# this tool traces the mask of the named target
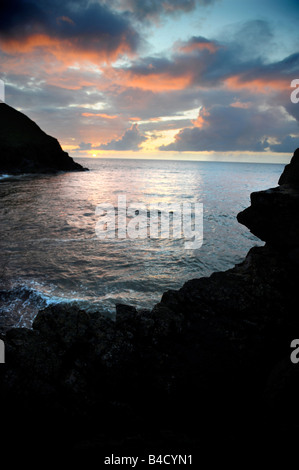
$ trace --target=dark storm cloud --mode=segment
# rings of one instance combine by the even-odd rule
[[[215,106],[210,109],[205,109],[199,116],[198,123],[192,128],[186,128],[180,131],[176,136],[174,142],[166,146],[160,147],[160,150],[184,151],[255,151],[259,152],[267,149],[278,152],[289,152],[291,147],[289,133],[298,133],[298,126],[296,122],[286,120],[285,116],[282,110],[273,108],[264,110],[249,107],[229,106]],[[299,139],[293,139],[293,149],[296,141],[298,147]],[[280,140],[280,144],[275,143],[276,138]]]
[[[287,82],[289,87],[291,80],[299,74],[299,53],[295,53],[279,61],[266,64],[261,64],[257,63],[256,65],[252,63],[248,66],[240,73],[239,78],[239,83],[249,83],[253,81],[259,81],[270,84],[276,82],[279,89],[279,83],[283,84]]]
[[[141,134],[138,128],[137,124],[133,124],[130,129],[127,130],[123,136],[119,139],[115,139],[106,144],[101,145],[99,148],[101,150],[110,150],[123,151],[130,150],[135,151],[139,150],[140,146],[143,142],[147,140],[147,137]]]
[[[293,137],[288,135],[282,140],[280,144],[272,144],[271,146],[271,150],[275,152],[280,152],[293,153],[294,149],[298,148],[299,146],[299,137]]]
[[[135,50],[139,42],[139,37],[126,16],[112,11],[107,6],[86,1],[76,2],[69,0],[61,2],[53,1],[2,0],[0,22],[0,39],[2,47],[13,51],[17,46],[22,49],[48,45],[44,39],[41,43],[40,36],[48,37],[49,45],[53,45],[53,41],[68,41],[71,47],[80,51],[104,53],[113,57],[119,52],[129,52]],[[40,41],[34,42],[35,37]]]

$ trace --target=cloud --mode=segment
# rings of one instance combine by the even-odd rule
[[[110,150],[123,151],[130,150],[135,151],[139,150],[140,146],[143,142],[147,140],[147,137],[139,132],[138,126],[137,124],[133,124],[130,129],[128,129],[120,139],[114,139],[107,143],[100,146],[99,149],[102,150]]]
[[[194,52],[199,51],[197,50],[201,51],[205,49],[209,51],[211,53],[215,53],[219,47],[216,42],[207,39],[203,37],[197,37],[193,36],[188,42],[181,42],[176,45],[177,48],[179,52],[186,53],[188,54]]]
[[[110,68],[105,72],[108,79],[124,86],[153,91],[157,93],[172,90],[182,90],[187,88],[208,89],[222,86],[234,90],[249,89],[253,92],[260,92],[267,93],[272,90],[276,92],[289,89],[290,82],[299,72],[299,53],[293,54],[281,60],[270,61],[263,56],[263,51],[272,40],[272,34],[266,22],[262,21],[251,21],[246,23],[233,35],[222,41],[210,40],[201,36],[193,37],[188,41],[176,43],[171,57],[154,56],[144,57],[134,62],[130,66]]]
[[[198,5],[205,6],[215,3],[216,0],[144,0],[105,0],[101,3],[112,4],[114,8],[116,8],[122,11],[130,12],[134,17],[140,21],[156,20],[161,16],[178,14],[179,13],[193,11]]]
[[[179,109],[189,109],[196,106],[202,107],[201,113],[191,126],[191,122],[177,134],[174,142],[160,147],[160,150],[199,151],[263,151],[288,152],[291,146],[297,142],[298,125],[292,117],[299,121],[299,109],[290,102],[290,81],[299,74],[299,53],[293,54],[281,60],[269,61],[263,57],[260,39],[267,43],[272,42],[272,34],[268,25],[262,21],[250,21],[238,29],[231,40],[222,41],[209,40],[200,36],[192,37],[189,41],[176,43],[171,57],[146,57],[134,62],[131,66],[124,68],[110,68],[107,75],[115,83],[124,88],[120,95],[124,100],[117,104],[125,108],[126,102],[136,116],[146,116],[176,115]],[[156,129],[165,129],[167,125],[157,122]],[[153,129],[153,124],[144,124],[143,129]],[[170,119],[166,128],[176,128]],[[246,38],[250,39],[250,48],[247,44]],[[189,99],[184,103],[185,95]],[[238,34],[241,39],[237,41]],[[257,52],[259,44],[260,53]]]
[[[218,43],[206,40],[202,37],[194,38],[190,41],[186,42],[176,43],[173,55],[170,58],[166,57],[145,57],[136,61],[127,67],[119,68],[121,67],[110,68],[105,71],[107,78],[124,86],[157,92],[162,92],[172,90],[182,90],[194,86],[211,86],[216,85],[220,81],[218,77],[212,78],[210,71],[212,69],[214,73],[218,70],[223,71],[222,59],[227,61],[227,57],[223,57],[223,53],[214,54],[219,47]],[[229,77],[231,68],[227,64],[227,71]]]
[[[85,112],[81,114],[83,115],[81,116],[90,117],[99,117],[103,119],[115,119],[119,117],[116,115],[111,115],[104,113],[95,113]]]
[[[225,79],[225,83],[227,87],[236,90],[246,88],[254,92],[269,93],[270,89],[278,91],[286,90],[289,94],[291,79],[299,73],[299,53],[296,53],[289,56],[280,61],[268,64],[251,64],[237,74],[233,74]]]
[[[56,1],[20,0],[3,0],[1,5],[0,28],[0,48],[8,54],[28,53],[38,48],[46,49],[59,60],[64,62],[79,60],[108,61],[115,60],[122,54],[129,54],[136,50],[140,40],[139,36],[125,15],[111,11],[106,5],[87,1],[75,2],[68,0],[61,2]]]
[[[267,60],[269,54],[278,47],[275,41],[275,36],[270,23],[265,20],[257,19],[255,20],[250,20],[246,22],[233,25],[227,30],[226,34],[222,37],[222,41],[230,45],[230,50],[238,53],[238,51],[242,50],[242,57],[239,58],[240,61],[248,61],[253,59],[256,60],[260,58],[264,60]]]
[[[81,142],[78,147],[77,149],[80,150],[90,150],[92,148],[92,144],[90,143]]]
[[[296,137],[294,137],[287,135],[280,143],[271,145],[271,151],[276,152],[293,153],[295,149],[299,147],[299,135]]]
[[[10,104],[19,108],[35,120],[49,133],[57,136],[65,145],[89,150],[92,141],[92,149],[111,150],[138,150],[148,137],[164,132],[165,140],[156,141],[155,146],[164,143],[162,150],[198,151],[205,150],[255,150],[288,151],[291,146],[299,146],[296,137],[298,133],[299,107],[290,101],[290,80],[299,77],[299,54],[293,54],[281,60],[269,60],[262,53],[272,39],[271,32],[264,22],[249,22],[226,37],[210,39],[195,35],[186,41],[176,42],[172,50],[160,56],[130,57],[130,62],[105,63],[98,66],[103,57],[116,57],[120,49],[99,39],[107,26],[109,35],[124,44],[130,36],[127,32],[132,31],[133,43],[127,42],[129,49],[134,52],[140,40],[133,27],[131,14],[113,11],[101,3],[68,0],[63,4],[55,0],[12,1],[11,5],[19,5],[14,14],[7,15],[8,5],[5,0],[7,25],[0,17],[0,46],[6,47],[6,53],[0,51],[1,60],[6,64],[3,78],[6,82],[7,99]],[[94,64],[65,67],[71,60],[78,61],[89,58]],[[104,12],[107,16],[107,25],[102,24],[100,15]],[[120,37],[120,24],[124,29],[124,36]],[[196,111],[200,109],[202,109],[196,120]],[[74,49],[66,46],[74,42]],[[139,123],[129,128],[131,122]],[[177,137],[170,143],[175,132]],[[251,40],[247,46],[246,36]],[[24,48],[24,53],[16,52]]]
[[[269,109],[259,109],[255,107],[246,107],[224,106],[215,105],[209,109],[201,109],[198,119],[194,123],[194,127],[182,129],[175,137],[175,141],[168,145],[161,146],[159,150],[184,151],[218,151],[222,152],[231,151],[251,151],[258,152],[268,150],[279,152],[289,152],[292,144],[294,149],[295,142],[299,143],[299,132],[298,125],[295,120],[290,121],[283,109],[273,107]],[[291,139],[289,134],[298,134],[297,138]]]

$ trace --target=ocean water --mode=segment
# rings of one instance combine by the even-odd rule
[[[0,274],[1,281],[0,304],[0,329],[16,326],[30,326],[39,309],[52,304],[62,302],[74,303],[89,311],[98,310],[112,317],[115,313],[115,304],[121,302],[151,309],[166,289],[179,289],[186,280],[210,275],[215,270],[226,270],[242,260],[251,247],[262,243],[235,220],[237,213],[249,205],[250,193],[276,186],[284,165],[276,164],[232,163],[110,159],[77,159],[82,164],[90,168],[90,172],[64,173],[53,175],[24,175],[15,177],[3,176],[0,182],[0,227],[1,249]],[[95,208],[100,204],[108,203],[117,208],[118,195],[126,196],[127,203],[142,203],[149,207],[154,207],[160,203],[203,203],[203,243],[201,249],[187,251],[184,239],[98,239],[95,228],[100,220]]]

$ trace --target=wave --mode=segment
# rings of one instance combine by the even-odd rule
[[[12,177],[12,175],[6,174],[1,174],[0,177],[0,181],[8,178]]]
[[[12,327],[21,327],[32,328],[32,324],[39,311],[47,307],[62,304],[66,304],[78,307],[90,313],[98,312],[113,319],[115,316],[116,311],[115,307],[117,303],[126,303],[134,306],[138,308],[147,308],[159,301],[156,291],[154,287],[145,294],[144,292],[147,282],[140,282],[138,287],[131,288],[127,285],[111,286],[108,291],[99,293],[95,296],[95,291],[91,297],[87,291],[85,296],[81,291],[81,295],[76,291],[68,292],[68,296],[61,295],[57,295],[57,287],[49,285],[47,286],[35,281],[28,281],[27,284],[16,283],[11,287],[0,290],[0,330],[6,330]]]
[[[2,318],[8,317],[14,319],[13,326],[18,327],[31,327],[33,321],[39,310],[41,310],[49,306],[65,303],[81,306],[82,299],[75,297],[70,298],[66,297],[61,297],[44,291],[44,287],[40,284],[31,282],[37,286],[17,285],[9,289],[0,291],[0,310]]]

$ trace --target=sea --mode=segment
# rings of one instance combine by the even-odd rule
[[[54,175],[2,175],[0,182],[0,237],[1,241],[0,278],[0,331],[15,326],[30,327],[40,308],[60,303],[74,304],[90,312],[97,311],[114,318],[116,303],[122,303],[149,309],[159,302],[164,291],[171,289],[179,289],[187,280],[210,275],[214,271],[226,270],[241,262],[251,247],[264,244],[236,221],[236,214],[250,205],[250,193],[276,186],[283,168],[281,164],[124,159],[76,159],[91,171],[61,173]],[[150,225],[151,209],[174,204],[181,213],[181,222],[188,206],[193,228],[202,228],[202,242],[195,248],[186,248],[186,235],[182,229],[180,238],[175,234],[172,226],[168,234],[160,230],[154,238],[150,230],[137,232],[142,225],[135,224],[135,237],[126,235],[126,225],[119,237],[118,216],[120,196],[130,210],[124,222],[130,224],[139,215],[138,204],[146,208],[146,226]],[[199,226],[195,225],[196,207],[198,211]],[[113,224],[113,214],[115,214],[115,230]]]

